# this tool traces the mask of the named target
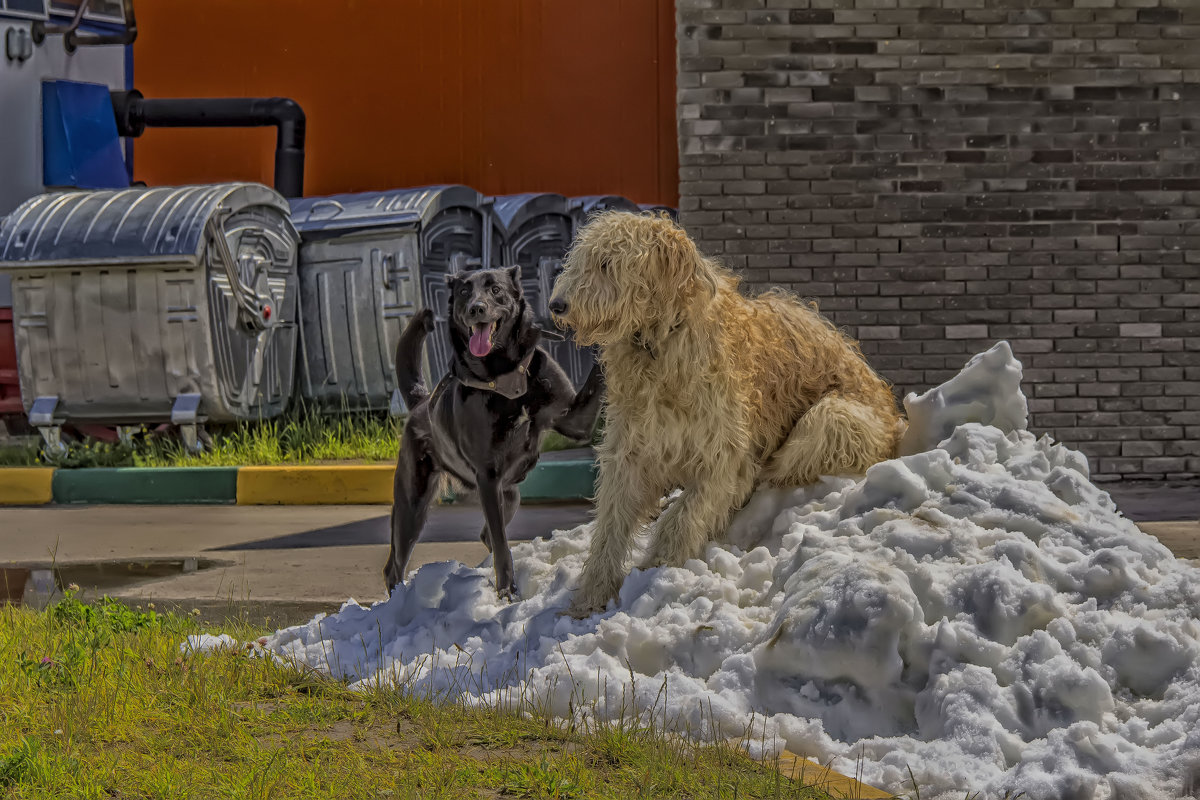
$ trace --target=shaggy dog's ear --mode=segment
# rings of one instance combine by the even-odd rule
[[[716,265],[701,254],[683,229],[668,220],[663,220],[657,242],[660,262],[660,274],[666,283],[665,288],[676,293],[681,309],[693,305],[698,301],[709,300],[717,295],[718,287],[718,278]]]

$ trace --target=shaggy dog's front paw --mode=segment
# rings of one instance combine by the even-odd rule
[[[520,595],[515,585],[496,589],[498,597],[501,601],[512,602],[520,601]]]
[[[607,591],[593,587],[581,587],[576,593],[571,605],[566,613],[577,619],[582,619],[604,611],[609,603],[616,595],[616,590]]]
[[[687,549],[682,549],[673,544],[678,537],[662,536],[661,531],[658,539],[651,548],[647,557],[644,562],[644,568],[669,567],[680,567],[691,558],[696,556]]]

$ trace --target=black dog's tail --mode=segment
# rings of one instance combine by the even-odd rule
[[[397,345],[395,357],[395,369],[398,388],[409,411],[429,396],[429,391],[424,383],[421,370],[423,346],[426,336],[433,328],[434,319],[431,309],[423,309],[411,318],[401,335]]]

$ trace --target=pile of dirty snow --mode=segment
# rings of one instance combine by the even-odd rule
[[[588,549],[592,525],[512,547],[522,602],[498,603],[490,568],[442,562],[424,566],[388,600],[365,609],[351,600],[339,612],[269,636],[266,649],[358,683],[397,683],[478,703],[537,701],[558,715],[628,716],[632,703],[698,736],[739,736],[752,723],[769,748],[785,746],[893,792],[910,788],[910,768],[925,798],[1025,791],[1030,798],[1177,798],[1200,782],[1200,569],[1181,561],[1122,517],[1106,494],[1091,483],[1082,454],[1026,432],[1019,364],[1004,343],[975,358],[955,380],[905,404],[912,422],[901,458],[873,466],[861,480],[833,479],[796,491],[760,491],[736,519],[727,538],[681,568],[633,569],[614,609],[581,621],[564,616]]]

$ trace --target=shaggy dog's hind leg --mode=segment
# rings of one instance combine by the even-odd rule
[[[754,487],[754,474],[749,463],[730,467],[684,490],[664,512],[658,521],[649,564],[680,566],[688,559],[700,556],[706,543],[723,538],[731,517],[749,499]]]
[[[893,456],[896,442],[897,425],[894,417],[881,415],[876,409],[838,394],[828,394],[811,407],[800,419],[785,442],[768,460],[763,472],[764,481],[777,486],[799,486],[814,483],[823,475],[862,474],[870,466]]]

